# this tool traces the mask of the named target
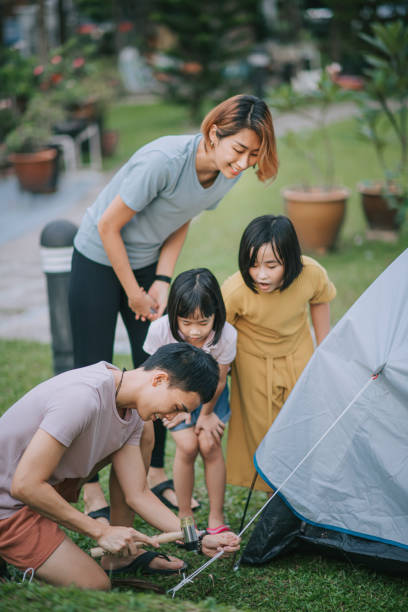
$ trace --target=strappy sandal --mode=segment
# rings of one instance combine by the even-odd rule
[[[176,505],[171,502],[165,497],[164,498],[163,492],[168,489],[174,491],[174,483],[173,479],[169,479],[162,482],[152,487],[151,490],[160,500],[164,504],[169,508],[174,511],[178,511],[180,509]],[[201,507],[201,503],[195,500],[197,504],[192,510],[195,512]]]
[[[228,531],[232,531],[230,527],[225,524],[223,524],[215,528],[211,528],[207,527],[205,532],[209,535],[217,535]]]
[[[97,510],[89,512],[87,515],[92,518],[96,519],[99,518],[104,518],[110,521],[110,506],[106,506]]]
[[[154,558],[159,557],[166,559],[167,561],[171,561],[167,555],[160,553],[156,553],[152,551],[146,551],[137,557],[129,564],[120,568],[110,570],[106,569],[105,572],[109,575],[115,576],[121,574],[141,570],[141,574],[154,574],[169,575],[179,573],[187,569],[187,564],[184,562],[183,566],[179,569],[170,569],[150,568],[149,565]]]

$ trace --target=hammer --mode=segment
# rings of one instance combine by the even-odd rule
[[[165,532],[155,536],[158,543],[162,544],[172,542],[183,539],[183,531],[178,531],[174,532]],[[99,558],[106,554],[111,554],[101,547],[95,547],[90,549],[90,553],[93,558]],[[140,544],[145,545],[145,543],[140,542]]]

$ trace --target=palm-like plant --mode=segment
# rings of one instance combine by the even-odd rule
[[[306,161],[308,171],[305,171],[301,187],[305,189],[318,187],[325,190],[330,190],[336,187],[336,176],[335,159],[333,145],[328,128],[328,114],[333,105],[347,100],[350,96],[349,92],[343,89],[332,80],[328,71],[324,69],[315,89],[305,93],[299,93],[290,85],[282,85],[269,100],[270,107],[283,112],[293,112],[306,119],[313,131],[306,130],[301,134],[288,130],[283,139],[287,146],[297,155]],[[312,146],[311,140],[320,139],[320,147]]]
[[[405,214],[408,203],[408,26],[400,20],[383,25],[378,23],[372,25],[372,35],[361,35],[369,47],[369,51],[365,56],[367,67],[364,72],[367,79],[365,90],[356,96],[360,110],[358,121],[359,131],[374,147],[383,176],[382,187],[390,206],[400,208],[400,216]]]

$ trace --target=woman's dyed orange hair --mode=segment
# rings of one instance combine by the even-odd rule
[[[251,129],[257,134],[260,140],[260,148],[257,162],[258,166],[257,175],[259,180],[264,181],[275,178],[277,173],[279,164],[277,154],[275,137],[271,113],[266,103],[255,96],[240,94],[227,99],[212,109],[205,117],[201,125],[201,131],[204,137],[206,146],[210,146],[209,132],[213,124],[217,126],[217,137],[222,138],[233,135],[243,129]]]

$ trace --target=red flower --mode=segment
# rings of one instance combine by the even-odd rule
[[[36,77],[37,76],[41,75],[44,71],[44,67],[41,65],[39,65],[34,68],[33,73]]]
[[[119,23],[118,27],[118,31],[123,33],[131,31],[133,28],[133,23],[129,21],[123,21]]]
[[[155,76],[158,81],[165,82],[169,82],[171,81],[171,77],[167,74],[163,72],[155,72]]]
[[[55,65],[60,63],[62,61],[62,57],[60,55],[56,55],[51,59],[51,63]]]
[[[84,24],[80,25],[77,29],[77,32],[80,34],[91,34],[96,28],[96,26],[95,25],[91,23],[86,23],[88,24]]]
[[[182,69],[183,72],[187,74],[197,74],[201,72],[203,68],[201,64],[197,62],[191,61],[192,62],[187,62],[183,64]]]
[[[51,80],[53,84],[58,84],[62,79],[63,78],[61,73],[56,73],[51,76]]]
[[[85,62],[84,58],[80,57],[73,59],[72,65],[74,68],[78,68],[82,67],[85,63]]]

